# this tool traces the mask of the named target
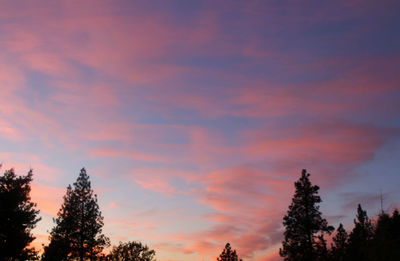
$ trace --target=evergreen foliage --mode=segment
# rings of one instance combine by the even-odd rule
[[[344,261],[346,253],[348,241],[348,235],[341,222],[336,232],[336,234],[332,239],[333,243],[331,247],[330,255],[330,259],[340,261]]]
[[[355,227],[354,227],[349,236],[348,242],[347,259],[350,260],[367,260],[367,250],[371,240],[373,236],[374,228],[370,219],[369,219],[366,211],[362,209],[360,203],[357,208],[357,219],[354,220]]]
[[[282,247],[280,250],[280,255],[287,261],[309,261],[320,260],[322,255],[326,255],[326,243],[323,238],[323,233],[330,233],[333,229],[321,215],[318,204],[322,201],[318,193],[319,187],[311,184],[309,178],[310,174],[303,170],[300,179],[295,184],[295,193],[288,211],[283,220],[283,225],[285,226],[284,239]]]
[[[284,230],[284,239],[280,254],[286,261],[351,261],[355,260],[372,261],[383,260],[391,261],[400,260],[400,214],[398,210],[394,210],[392,215],[382,212],[374,223],[368,216],[366,211],[358,204],[354,227],[348,234],[341,223],[332,239],[331,246],[328,250],[326,235],[331,233],[333,229],[322,216],[319,210],[320,197],[318,193],[319,187],[311,184],[308,173],[303,169],[300,179],[295,182],[295,192],[289,209],[283,219]],[[114,246],[109,254],[103,252],[104,247],[109,246],[109,239],[102,234],[103,218],[97,202],[97,198],[92,189],[86,170],[82,169],[76,181],[73,186],[69,185],[63,199],[63,203],[54,220],[55,224],[50,233],[50,244],[45,247],[42,257],[42,261],[84,260],[125,261],[155,261],[155,251],[139,242],[131,241]],[[29,195],[31,189],[30,184],[32,180],[32,170],[25,176],[17,177],[13,169],[9,169],[0,178],[0,261],[23,260],[34,260],[38,258],[36,251],[28,247],[34,238],[30,232],[40,220],[37,216],[39,212]],[[217,261],[239,261],[237,253],[228,242],[221,254],[217,257]]]
[[[34,239],[34,238],[30,231],[36,226],[36,223],[41,219],[37,217],[39,211],[35,209],[36,205],[35,203],[31,202],[30,194],[31,188],[30,184],[32,181],[33,172],[31,169],[26,176],[16,176],[14,169],[6,170],[3,176],[0,176],[0,260],[23,260],[34,259],[36,255],[34,249],[26,248]]]
[[[322,261],[326,261],[328,258],[328,251],[326,239],[325,239],[323,234],[319,234],[316,239],[315,243],[314,244],[315,256],[315,260]]]
[[[380,214],[375,226],[373,225],[366,212],[359,205],[357,209],[357,218],[354,222],[355,225],[349,236],[345,231],[343,227],[339,226],[337,233],[333,239],[334,243],[330,251],[329,261],[350,261],[355,260],[376,261],[380,260],[391,261],[400,260],[400,218],[398,210],[395,210],[391,216],[385,213]]]
[[[86,170],[83,168],[80,173],[76,182],[73,184],[73,188],[69,185],[61,208],[58,213],[57,217],[54,221],[56,224],[50,234],[50,242],[49,246],[45,247],[44,260],[69,260],[73,259],[86,260],[95,260],[97,256],[101,253],[104,247],[109,245],[109,239],[102,234],[103,220],[97,201],[97,197],[93,192]]]
[[[150,250],[148,246],[141,243],[132,241],[133,242],[128,242],[124,243],[120,242],[118,246],[114,246],[112,250],[108,256],[107,255],[107,260],[114,261],[155,261],[155,252],[154,250]]]
[[[230,243],[227,243],[223,251],[217,259],[217,261],[238,261],[238,256],[236,252],[236,250],[232,250]],[[242,261],[241,258],[240,261]]]
[[[395,210],[391,216],[385,213],[379,215],[376,225],[375,231],[372,239],[370,242],[368,254],[368,260],[383,260],[392,261],[400,259],[400,216],[398,210]]]

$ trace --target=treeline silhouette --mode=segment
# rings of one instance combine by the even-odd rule
[[[6,170],[3,176],[0,176],[0,261],[29,260],[57,261],[72,260],[96,260],[113,261],[126,260],[149,261],[155,260],[155,251],[139,242],[120,242],[118,246],[114,246],[108,254],[103,253],[104,248],[110,246],[109,238],[102,234],[103,220],[97,201],[97,195],[92,191],[90,181],[85,169],[83,168],[73,186],[69,185],[63,198],[63,202],[54,221],[55,225],[50,232],[49,244],[43,248],[43,252],[40,256],[37,250],[28,246],[34,239],[31,231],[39,220],[38,216],[39,212],[29,196],[31,189],[30,185],[33,174],[31,169],[26,176],[16,177],[14,169]]]
[[[310,183],[310,174],[303,170],[300,179],[295,182],[295,193],[292,199],[292,203],[283,219],[283,224],[285,228],[284,237],[280,251],[280,255],[287,261],[383,261],[400,260],[400,216],[398,210],[394,210],[391,215],[383,212],[378,215],[376,222],[372,222],[367,213],[359,204],[357,208],[357,214],[354,220],[354,227],[348,234],[341,223],[331,238],[330,237],[334,229],[323,217],[319,209],[319,204],[322,200],[318,194],[319,187]],[[327,242],[328,238],[332,241],[329,248]]]
[[[68,260],[94,260],[115,261],[119,260],[146,261],[154,261],[156,252],[147,246],[135,241],[121,242],[117,246],[113,246],[109,253],[104,253],[104,249],[110,246],[110,240],[102,233],[103,217],[97,202],[97,198],[92,189],[88,174],[83,167],[75,183],[68,186],[61,206],[54,221],[55,225],[50,231],[49,244],[43,247],[42,255],[29,244],[35,239],[31,232],[40,219],[36,203],[31,202],[30,193],[33,174],[31,169],[26,176],[16,176],[14,169],[6,170],[4,175],[0,176],[0,261],[29,260],[57,261]],[[299,179],[295,184],[295,192],[287,213],[283,218],[284,232],[284,240],[279,253],[284,260],[291,261],[339,261],[362,260],[370,261],[389,260],[400,260],[400,215],[398,210],[394,210],[392,214],[381,212],[374,223],[359,204],[353,229],[348,233],[341,223],[335,231],[322,216],[319,205],[322,201],[318,193],[319,187],[310,183],[310,174],[303,170]],[[227,243],[216,261],[242,261],[235,250]]]

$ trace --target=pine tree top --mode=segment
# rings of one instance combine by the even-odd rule
[[[322,216],[322,214],[319,210],[319,204],[322,200],[318,194],[319,187],[312,184],[309,178],[310,174],[303,168],[300,178],[294,183],[295,187],[295,192],[287,213],[283,219],[283,224],[285,227],[283,247],[280,251],[281,256],[286,258],[284,260],[315,260],[316,256],[325,255],[326,243],[322,235],[326,233],[330,234],[333,229]]]
[[[64,201],[55,220],[56,225],[51,232],[50,244],[45,252],[49,255],[58,249],[63,249],[65,255],[71,255],[81,259],[86,256],[94,256],[101,252],[103,248],[109,245],[109,240],[106,236],[102,234],[102,228],[104,224],[104,219],[100,211],[97,201],[97,197],[91,188],[89,177],[84,168],[82,168],[75,183],[73,183],[73,186],[69,185],[63,199]]]

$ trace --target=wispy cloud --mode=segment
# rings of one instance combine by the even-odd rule
[[[231,242],[245,260],[278,260],[277,247],[282,237],[281,222],[293,192],[293,184],[303,167],[310,170],[313,181],[331,193],[338,192],[342,185],[366,178],[374,185],[374,178],[359,171],[364,164],[379,165],[376,155],[385,151],[387,144],[399,138],[399,76],[400,60],[399,39],[393,27],[398,21],[398,1],[387,1],[383,4],[369,1],[352,1],[296,3],[266,2],[216,3],[212,1],[184,3],[166,1],[155,7],[146,2],[115,2],[71,1],[17,4],[13,2],[3,4],[0,13],[0,157],[6,168],[14,166],[23,175],[31,166],[35,172],[32,196],[45,216],[54,216],[66,186],[74,181],[74,172],[84,165],[89,169],[106,221],[106,229],[113,241],[141,239],[154,245],[160,260],[178,260],[215,259],[226,242]],[[354,188],[351,204],[367,199],[373,205],[376,200],[362,188]],[[328,202],[339,217],[348,218],[348,208],[343,197],[342,208]],[[48,221],[39,224],[42,232]]]

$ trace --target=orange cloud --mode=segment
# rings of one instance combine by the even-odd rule
[[[57,213],[61,206],[62,202],[63,195],[64,195],[67,189],[63,188],[42,185],[35,182],[32,185],[31,195],[32,201],[36,203],[40,211],[55,217]]]

